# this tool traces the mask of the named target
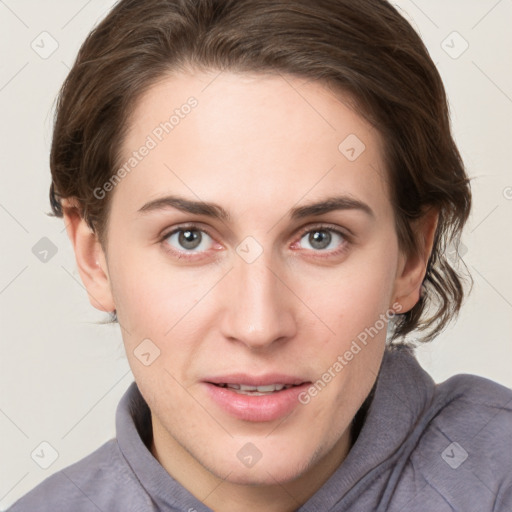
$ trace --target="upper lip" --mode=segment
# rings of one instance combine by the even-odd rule
[[[240,384],[248,386],[263,386],[275,384],[292,385],[297,385],[305,383],[309,381],[299,377],[289,375],[274,373],[276,374],[252,375],[240,373],[232,374],[204,378],[204,382],[216,384]]]

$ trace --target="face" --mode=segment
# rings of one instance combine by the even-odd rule
[[[172,475],[172,460],[180,459],[184,464],[236,484],[289,483],[315,471],[333,471],[349,450],[350,423],[375,381],[385,347],[386,323],[394,311],[403,312],[414,304],[418,286],[411,284],[410,269],[399,249],[383,162],[383,144],[378,132],[324,85],[292,77],[200,72],[171,76],[149,90],[136,106],[123,147],[124,163],[130,164],[111,194],[105,266],[106,283],[121,326],[128,359],[140,390],[152,412],[155,455],[165,460]],[[164,124],[175,113],[172,127]]]

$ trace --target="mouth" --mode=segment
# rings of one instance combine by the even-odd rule
[[[309,387],[311,383],[300,378],[278,374],[262,376],[252,376],[244,374],[233,375],[210,378],[203,381],[203,386],[212,402],[225,413],[240,420],[255,422],[268,422],[277,420],[291,414],[299,404],[299,395]]]
[[[220,384],[210,383],[216,386],[222,388],[227,388],[239,394],[251,396],[264,396],[292,388],[293,387],[299,386],[302,384],[273,384],[258,386],[254,386],[242,384],[218,383]]]

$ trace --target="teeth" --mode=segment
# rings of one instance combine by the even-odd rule
[[[292,385],[274,384],[267,385],[261,386],[252,386],[240,384],[220,384],[221,387],[226,387],[240,392],[244,394],[260,394],[271,393],[276,391],[280,391],[292,387]]]

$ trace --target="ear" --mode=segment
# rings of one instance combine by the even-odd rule
[[[417,251],[409,255],[402,253],[397,270],[397,275],[395,280],[394,297],[394,302],[401,305],[400,313],[405,313],[413,308],[420,299],[422,285],[426,272],[434,241],[438,223],[439,216],[437,210],[431,209],[426,212],[421,218],[414,222],[413,228],[417,241]]]
[[[82,217],[80,209],[74,199],[63,199],[62,206],[64,219],[68,236],[73,246],[79,273],[88,294],[89,300],[92,306],[101,311],[110,312],[116,310],[112,294],[105,255],[97,236]]]

